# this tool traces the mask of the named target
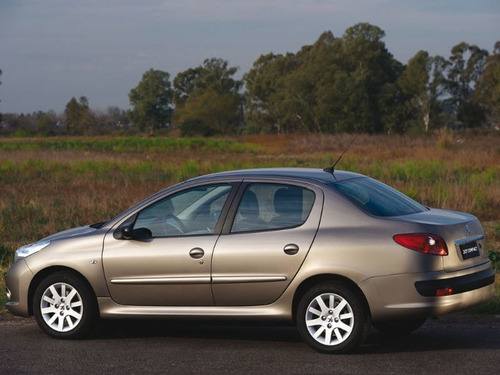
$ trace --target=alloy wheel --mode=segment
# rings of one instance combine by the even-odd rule
[[[75,328],[80,322],[83,316],[83,302],[82,298],[78,292],[74,287],[66,283],[60,282],[51,285],[44,291],[40,303],[40,309],[44,322],[52,329],[58,332],[66,332]]]
[[[309,304],[306,310],[305,322],[309,333],[314,340],[323,345],[332,346],[337,345],[345,341],[350,335],[354,327],[354,313],[348,301],[338,294],[332,293],[324,293],[314,298]]]

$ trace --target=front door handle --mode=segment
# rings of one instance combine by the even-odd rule
[[[288,255],[293,255],[297,254],[299,250],[299,246],[295,244],[288,244],[283,248],[284,252]]]
[[[204,250],[200,248],[197,247],[190,250],[189,254],[192,258],[197,259],[199,259],[203,257],[204,255]]]

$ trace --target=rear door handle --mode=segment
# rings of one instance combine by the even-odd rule
[[[204,250],[200,248],[197,247],[190,250],[189,254],[192,258],[197,259],[199,259],[203,257],[204,255]]]
[[[288,244],[283,248],[284,252],[288,255],[293,255],[297,254],[299,250],[299,246],[295,244]]]

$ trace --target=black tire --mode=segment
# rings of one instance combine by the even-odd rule
[[[378,330],[384,333],[392,335],[406,335],[411,333],[418,329],[425,323],[426,319],[425,317],[421,318],[405,319],[390,320],[377,322],[373,322],[373,326]]]
[[[76,339],[85,337],[92,329],[98,315],[95,295],[88,285],[81,277],[76,274],[71,272],[64,271],[52,274],[43,279],[37,287],[34,294],[33,305],[33,310],[35,318],[40,328],[50,336],[60,339]]]
[[[332,354],[352,352],[360,346],[367,337],[370,327],[370,315],[360,295],[345,283],[339,282],[324,282],[314,286],[303,295],[298,305],[296,317],[298,330],[303,340],[310,346],[318,352]]]

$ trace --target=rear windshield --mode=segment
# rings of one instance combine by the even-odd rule
[[[334,189],[340,193],[358,206],[364,211],[372,215],[385,217],[394,216],[407,215],[427,211],[428,209],[424,206],[396,190],[378,181],[365,177],[367,178],[357,178],[334,183],[329,185]]]

